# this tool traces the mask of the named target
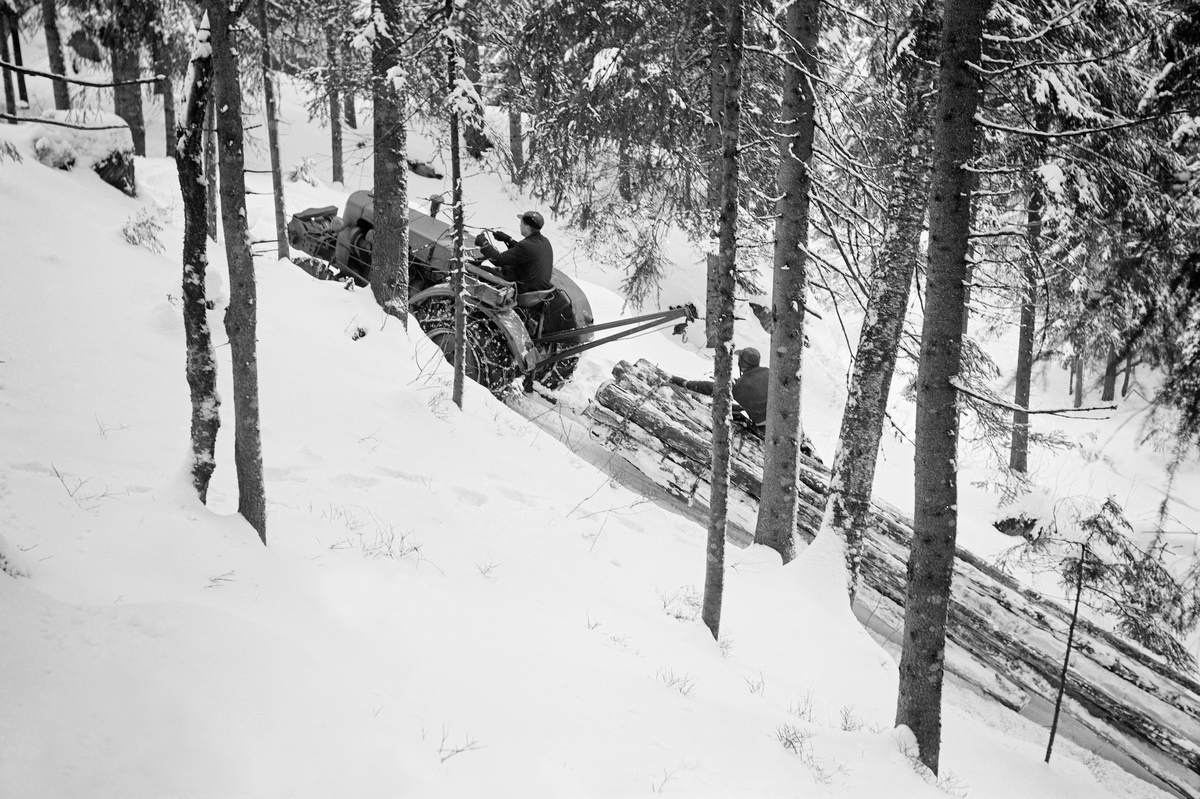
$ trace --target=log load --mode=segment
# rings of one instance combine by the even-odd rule
[[[1200,799],[1200,683],[1145,650],[1082,618],[1076,631],[1063,707],[1080,726],[1121,754],[1114,758],[1179,796]],[[1054,703],[1070,618],[1069,609],[1025,587],[995,567],[959,547],[957,551],[948,624],[947,669],[977,690],[1019,712],[1033,704]],[[668,374],[642,359],[635,364],[622,361],[613,370],[614,379],[603,383],[585,412],[593,435],[654,481],[688,502],[708,507],[711,442],[711,406],[708,399],[670,383]],[[854,611],[875,629],[899,633],[902,627],[911,521],[888,504],[875,500],[863,544],[862,581]],[[753,530],[762,477],[763,451],[758,437],[735,433],[730,469],[729,518],[743,530]],[[801,455],[799,533],[811,542],[823,516],[829,473],[819,461]],[[744,546],[751,542],[744,532],[730,538]]]

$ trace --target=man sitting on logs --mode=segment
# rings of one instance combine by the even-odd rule
[[[769,380],[769,369],[760,365],[761,356],[757,349],[748,347],[737,352],[740,375],[734,382],[732,388],[734,422],[744,430],[762,439],[765,434],[765,429]],[[714,382],[710,380],[687,380],[678,376],[672,376],[670,382],[698,393],[713,396]],[[801,453],[823,464],[817,453],[809,436],[802,432]]]
[[[760,365],[761,357],[757,349],[748,347],[736,352],[740,376],[733,382],[732,393],[734,401],[734,417],[744,428],[762,438],[765,428],[769,379],[769,369]],[[671,383],[705,395],[712,396],[714,391],[714,382],[710,380],[687,380],[679,376],[671,376]]]

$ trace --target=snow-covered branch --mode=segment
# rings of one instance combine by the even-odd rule
[[[1017,412],[1029,414],[1063,415],[1073,413],[1107,410],[1114,410],[1118,407],[1114,405],[1053,409],[1029,409],[995,397],[987,396],[968,387],[958,376],[950,378],[950,383],[957,391],[994,406]]]
[[[66,77],[58,74],[31,69],[13,64],[0,60],[0,68],[31,76],[42,77],[57,81],[95,88],[109,88],[132,85],[151,84],[164,80],[166,76],[161,74],[148,78],[127,81],[113,82],[97,82]]]
[[[977,124],[990,129],[1018,135],[1047,139],[1057,139],[1072,138],[1119,130],[1153,121],[1161,117],[1156,116],[1124,121],[1116,124],[1099,127],[1065,131],[1044,131],[1031,128],[1021,128],[1002,124],[987,119],[981,113],[977,113],[974,119]]]

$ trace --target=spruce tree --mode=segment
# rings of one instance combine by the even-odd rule
[[[849,595],[855,597],[861,564],[864,531],[868,523],[873,482],[893,374],[895,369],[910,290],[917,264],[924,259],[920,240],[924,227],[924,205],[918,201],[928,192],[932,132],[930,99],[940,28],[940,0],[918,0],[900,36],[907,44],[890,59],[884,75],[892,107],[899,122],[891,154],[886,197],[886,227],[871,276],[868,300],[853,363],[851,381],[841,423],[820,535],[834,534],[844,541]]]
[[[993,0],[947,0],[944,14],[933,143],[931,189],[929,197],[929,257],[926,301],[917,389],[914,531],[908,563],[902,650],[896,724],[908,726],[916,738],[921,762],[937,774],[940,753],[942,684],[946,639],[946,625],[957,533],[957,472],[958,412],[957,393],[952,381],[960,372],[966,259],[969,245],[972,177],[967,167],[975,155],[976,115],[982,86],[978,75],[984,23]]]
[[[245,210],[244,141],[239,55],[233,39],[240,18],[226,0],[212,0],[206,7],[211,28],[214,78],[218,101],[215,114],[218,142],[222,225],[229,272],[229,301],[224,322],[231,349],[235,423],[235,463],[238,480],[238,511],[257,532],[262,542],[266,544],[266,504],[260,426],[256,333],[257,325],[257,291]]]
[[[408,302],[408,191],[406,162],[407,140],[405,105],[408,76],[401,61],[400,48],[404,33],[403,9],[399,0],[376,0],[377,13],[370,20],[373,74],[372,81],[374,104],[374,242],[370,281],[372,291],[381,308],[407,326]]]
[[[798,489],[800,451],[803,439],[801,405],[804,323],[807,306],[807,260],[812,161],[816,122],[817,48],[821,28],[819,0],[797,0],[787,5],[784,15],[782,57],[786,60],[783,69],[782,129],[780,133],[774,256],[770,375],[764,448],[764,475],[754,541],[777,550],[785,563],[795,556],[794,531],[799,502]]]
[[[728,7],[721,129],[721,201],[717,226],[719,239],[717,256],[709,261],[709,294],[718,298],[708,309],[709,346],[716,349],[712,413],[713,446],[710,483],[711,489],[706,550],[705,582],[701,616],[714,638],[718,639],[723,595],[724,553],[727,521],[727,501],[731,448],[733,341],[733,320],[737,240],[739,182],[739,145],[740,139],[744,5],[742,0],[733,0]]]

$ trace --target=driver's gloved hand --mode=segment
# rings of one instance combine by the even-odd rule
[[[512,236],[501,230],[492,231],[495,239],[506,244],[511,244],[514,240]]]
[[[474,245],[477,247],[481,247],[486,245],[489,243],[488,239],[488,235],[486,231],[483,231],[476,236],[474,240]]]

